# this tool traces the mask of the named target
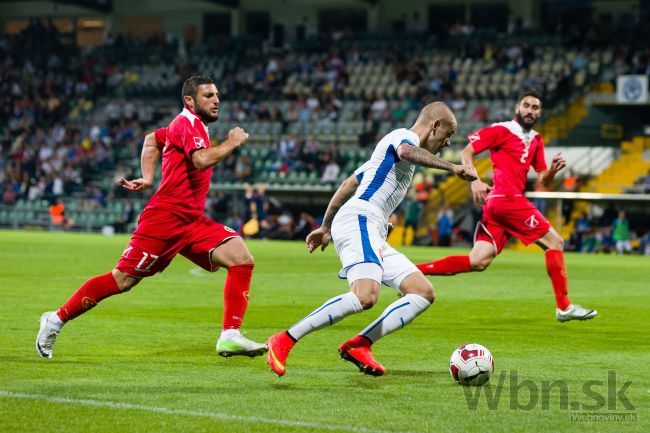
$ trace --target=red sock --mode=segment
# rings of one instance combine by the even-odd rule
[[[461,256],[450,256],[431,262],[416,265],[419,270],[423,272],[424,275],[454,275],[460,273],[471,272],[471,268],[469,255],[465,255]]]
[[[362,335],[358,335],[343,343],[353,347],[363,347],[370,348],[372,344],[372,341],[367,337]]]
[[[243,264],[229,267],[224,289],[224,308],[222,329],[240,329],[247,306],[249,297],[250,283],[254,266],[253,264]]]
[[[555,295],[557,307],[562,310],[565,310],[571,303],[568,297],[568,282],[566,268],[565,266],[563,252],[559,250],[547,250],[545,253],[547,272],[551,280]]]
[[[66,322],[73,319],[94,307],[97,303],[106,298],[121,292],[111,272],[109,273],[94,277],[85,282],[63,305],[58,311],[57,314],[62,321]]]

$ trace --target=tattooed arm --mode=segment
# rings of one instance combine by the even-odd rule
[[[407,161],[415,165],[431,168],[440,169],[447,171],[456,175],[462,179],[468,181],[473,181],[477,179],[475,168],[470,165],[457,165],[441,159],[424,149],[416,146],[401,145],[398,149],[398,155],[400,159]]]
[[[330,232],[333,219],[338,211],[354,194],[359,184],[356,176],[354,174],[342,182],[330,201],[324,216],[321,227],[311,232],[306,239],[307,246],[310,253],[320,246],[322,251],[327,247],[331,240],[331,236]]]

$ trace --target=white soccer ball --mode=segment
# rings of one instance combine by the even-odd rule
[[[492,355],[489,350],[480,344],[470,343],[458,347],[451,355],[449,368],[452,378],[458,383],[462,385],[467,385],[480,386],[486,384],[489,380],[494,370],[494,361]]]

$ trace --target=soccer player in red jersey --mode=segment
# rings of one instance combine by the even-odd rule
[[[37,354],[45,358],[51,358],[53,346],[63,325],[92,308],[103,299],[129,290],[144,278],[164,270],[176,254],[181,254],[205,270],[213,272],[224,266],[228,272],[224,288],[224,311],[221,337],[217,341],[216,351],[222,356],[243,355],[251,357],[263,354],[267,346],[247,339],[239,332],[248,302],[250,282],[254,265],[253,258],[243,240],[233,229],[213,221],[203,215],[213,167],[225,159],[249,138],[242,128],[237,127],[229,131],[228,139],[217,146],[211,146],[207,125],[218,119],[219,93],[213,81],[205,76],[193,76],[185,81],[182,91],[184,108],[166,128],[162,128],[146,137],[141,157],[142,178],[131,180],[119,179],[126,190],[137,191],[152,187],[157,160],[162,156],[162,180],[157,191],[146,205],[140,217],[138,226],[115,268],[111,272],[89,279],[55,312],[47,312],[42,315],[36,343]]]
[[[473,165],[474,155],[489,149],[494,171],[494,183],[493,188],[480,180],[472,181],[471,188],[474,201],[477,206],[483,205],[483,216],[476,228],[474,245],[469,255],[449,256],[432,262],[416,265],[426,275],[453,275],[466,272],[479,272],[485,270],[504,247],[511,236],[515,236],[527,245],[535,243],[545,250],[546,268],[554,290],[556,301],[556,318],[560,321],[592,319],[598,312],[572,303],[568,296],[568,284],[563,252],[563,240],[537,208],[523,196],[527,177],[531,164],[539,176],[542,183],[547,186],[567,163],[560,153],[554,155],[550,168],[546,164],[542,136],[532,128],[542,114],[542,103],[539,95],[534,89],[521,94],[515,107],[516,117],[513,121],[496,123],[469,135],[469,143],[462,152],[462,165]]]

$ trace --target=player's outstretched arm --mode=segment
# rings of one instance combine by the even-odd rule
[[[480,180],[477,175],[477,179],[472,182],[471,185],[472,195],[475,205],[479,207],[483,205],[486,199],[488,191],[491,189],[491,186]],[[474,159],[475,152],[471,143],[465,147],[461,153],[461,161],[464,165],[473,167],[475,172]]]
[[[127,180],[121,177],[118,181],[124,188],[130,191],[140,191],[152,187],[155,172],[157,165],[162,153],[162,146],[156,141],[155,134],[153,132],[146,135],[144,141],[141,156],[141,165],[142,177],[137,179]]]
[[[424,149],[414,146],[407,146],[403,145],[398,148],[398,155],[400,159],[407,161],[413,164],[425,167],[445,170],[456,175],[462,179],[468,181],[472,181],[477,179],[476,171],[473,166],[465,165],[457,165],[442,159],[434,155],[430,152]]]
[[[236,149],[248,140],[249,134],[239,127],[236,127],[229,131],[228,139],[216,146],[197,150],[192,153],[192,161],[195,167],[199,169],[206,169],[216,165],[228,157]]]
[[[310,253],[320,246],[322,251],[327,247],[331,240],[330,230],[332,222],[337,212],[354,194],[359,184],[357,177],[353,174],[342,182],[330,201],[326,210],[321,227],[313,231],[307,236],[306,241],[307,246]]]
[[[557,153],[552,160],[551,167],[539,173],[539,179],[544,186],[548,186],[554,179],[556,174],[564,168],[566,167],[566,161],[561,153]]]

